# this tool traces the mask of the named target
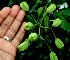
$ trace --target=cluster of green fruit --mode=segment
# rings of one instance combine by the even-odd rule
[[[22,43],[18,46],[19,51],[23,51],[27,49],[28,47],[29,45],[30,47],[30,41],[35,41],[36,40],[38,36],[37,33],[31,33],[27,39]]]
[[[37,33],[31,33],[27,39],[22,43],[18,46],[19,51],[23,51],[27,49],[28,47],[29,45],[30,47],[30,41],[35,41],[37,39],[38,35]],[[62,49],[64,46],[63,42],[58,38],[55,38],[55,42],[56,46],[60,49]],[[50,13],[54,11],[55,9],[56,11],[56,5],[55,4],[52,4],[46,9],[46,13]],[[53,20],[53,22],[52,26],[54,27],[58,27],[62,22],[62,19],[61,21],[58,17],[57,19]],[[22,2],[20,5],[21,8],[26,11],[29,11],[29,7],[27,3],[26,2]],[[29,22],[25,24],[24,27],[25,30],[30,30],[35,26],[30,22]],[[58,60],[57,56],[56,55],[52,50],[50,54],[50,59],[53,60]]]

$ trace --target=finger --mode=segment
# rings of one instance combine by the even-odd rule
[[[19,12],[20,8],[18,5],[14,5],[11,10],[10,16],[9,14],[8,16],[3,22],[1,25],[0,30],[1,33],[0,34],[1,34],[0,37],[3,37],[6,32],[9,28],[12,23],[15,19],[15,18]]]
[[[20,9],[21,8],[17,5],[14,5],[11,10],[11,12],[9,16],[5,19],[1,25],[1,27],[2,27],[6,30],[7,30],[15,18],[18,13]]]
[[[17,48],[18,46],[22,40],[25,34],[25,31],[24,26],[26,23],[25,21],[21,26],[21,27],[17,34],[14,38],[11,43]]]
[[[9,29],[6,33],[6,36],[11,37],[9,38],[13,39],[19,28],[25,15],[25,11],[21,10],[20,10],[16,18],[12,24]]]
[[[8,16],[11,11],[12,10],[8,7],[4,7],[0,12],[0,25],[4,19]]]

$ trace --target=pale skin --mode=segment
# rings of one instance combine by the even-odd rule
[[[15,60],[16,54],[18,47],[18,46],[22,40],[25,34],[25,31],[24,26],[26,23],[27,22],[22,22],[25,15],[26,14],[25,11],[19,9],[21,8],[17,5],[14,5],[12,8],[8,7],[4,7],[0,12],[0,60]],[[4,37],[3,39],[4,35],[12,39],[12,42],[7,41]],[[19,29],[19,30],[18,31],[18,29]]]

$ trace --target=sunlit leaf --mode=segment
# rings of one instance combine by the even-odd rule
[[[40,7],[41,8],[38,8],[37,12],[38,14],[38,18],[42,12],[44,7]]]

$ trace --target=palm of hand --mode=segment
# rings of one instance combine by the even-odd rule
[[[24,26],[26,22],[24,22],[22,23],[22,21],[25,15],[25,12],[23,10],[20,10],[19,6],[17,6],[17,5],[13,6],[11,9],[9,7],[6,7],[0,11],[0,60],[14,60],[16,55],[17,48],[21,41],[21,42],[25,33]],[[12,42],[7,41],[6,39],[3,38],[4,37],[4,35],[12,39]],[[21,28],[19,29],[20,26],[21,25]],[[18,29],[20,30],[18,31]],[[19,32],[17,33],[17,31]],[[22,26],[21,23],[22,23]],[[17,35],[15,36],[15,35]],[[17,33],[17,34],[16,33]]]

